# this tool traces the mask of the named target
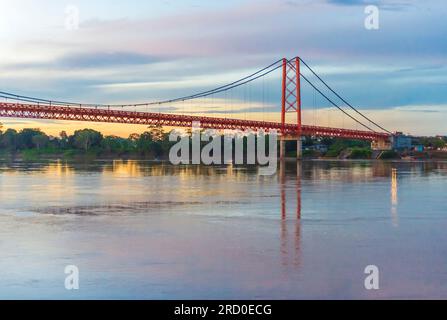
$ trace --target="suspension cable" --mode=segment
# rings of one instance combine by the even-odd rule
[[[167,100],[154,101],[154,102],[112,105],[98,104],[88,104],[51,100],[19,95],[7,92],[0,91],[0,97],[7,99],[22,101],[33,103],[47,103],[51,105],[68,106],[83,106],[106,107],[127,107],[131,106],[136,107],[142,106],[161,105],[174,102],[191,100],[205,97],[230,90],[256,80],[269,74],[283,66],[280,63],[282,59],[276,61],[268,66],[238,80],[222,86],[209,90],[204,91],[194,94]],[[295,66],[289,62],[297,58],[322,82],[322,83],[342,101],[348,105],[353,110],[367,120],[379,128],[391,134],[392,133],[376,123],[364,115],[344,99],[336,92],[304,61],[298,56],[287,61],[288,65],[295,70],[296,70]],[[375,132],[374,130],[344,110],[320,90],[306,77],[300,73],[300,76],[328,101],[334,106],[350,118],[369,130]]]
[[[190,95],[167,100],[143,103],[121,104],[112,104],[108,105],[104,104],[79,103],[73,102],[60,101],[38,98],[14,94],[8,92],[0,91],[0,97],[14,100],[37,103],[42,102],[54,105],[67,106],[84,106],[107,107],[107,108],[114,107],[127,107],[131,106],[135,107],[142,106],[159,105],[181,101],[185,101],[204,97],[229,90],[238,87],[256,80],[267,75],[281,67],[281,64],[275,67],[282,59],[276,61],[268,66],[238,80],[228,84],[209,90]]]
[[[335,107],[338,109],[353,120],[369,130],[373,132],[375,132],[373,129],[368,126],[364,124],[360,121],[348,113],[340,107],[328,97],[320,90],[309,80],[305,76],[301,74],[301,77],[309,84],[318,92],[330,103]]]
[[[322,96],[331,104],[338,109],[357,123],[358,123],[369,130],[373,132],[377,132],[371,128],[363,123],[347,112],[332,100],[319,89],[306,77],[301,73],[300,72],[300,76]],[[294,58],[288,61],[289,68],[290,67],[296,71],[296,69],[294,65],[290,63],[289,62],[297,58]]]
[[[343,102],[353,110],[365,119],[377,127],[386,132],[392,134],[390,131],[384,128],[366,116],[356,108],[354,107],[342,97],[334,90],[316,73],[303,59],[299,58],[299,59],[316,77],[333,93]]]

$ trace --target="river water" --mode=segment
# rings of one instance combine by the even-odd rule
[[[97,161],[85,164],[52,161],[37,163],[0,163],[0,298],[51,299],[309,299],[447,298],[447,163],[429,162],[308,161],[301,164],[286,162],[275,176],[260,176],[256,167],[237,167],[173,166],[167,163],[136,161]],[[72,264],[79,269],[79,290],[66,290],[64,268]],[[369,265],[377,266],[379,290],[365,290],[365,267]]]

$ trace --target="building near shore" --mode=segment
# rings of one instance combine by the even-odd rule
[[[392,149],[397,151],[401,151],[410,150],[413,148],[413,139],[411,136],[405,135],[401,132],[397,132],[391,137],[392,143]]]

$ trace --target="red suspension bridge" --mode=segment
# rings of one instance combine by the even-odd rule
[[[178,127],[191,127],[194,122],[200,122],[202,128],[244,130],[263,131],[277,130],[281,135],[281,146],[283,155],[284,140],[298,140],[298,155],[301,150],[301,136],[331,137],[366,140],[371,141],[379,148],[387,146],[392,134],[351,105],[334,90],[305,62],[297,57],[290,60],[282,59],[248,76],[226,85],[210,90],[187,96],[167,100],[136,104],[105,105],[101,104],[87,104],[50,100],[13,94],[8,92],[0,92],[0,97],[4,98],[6,102],[0,102],[0,117],[100,122]],[[266,76],[278,69],[282,69],[281,102],[281,121],[277,122],[236,119],[155,112],[144,112],[117,110],[126,107],[158,106],[199,99],[230,90]],[[340,128],[302,124],[302,98],[301,83],[302,79],[309,84],[313,89],[347,117],[365,129],[363,130]],[[346,105],[349,111],[337,104],[312,82],[300,71],[303,64],[318,80],[322,85]],[[296,122],[292,123],[286,122],[286,113],[296,113]]]

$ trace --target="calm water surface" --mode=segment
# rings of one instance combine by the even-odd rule
[[[37,163],[0,163],[0,298],[75,299],[95,298],[106,299],[240,299],[357,298],[362,299],[385,298],[447,298],[447,205],[445,199],[447,188],[447,163],[363,162],[342,162],[312,161],[297,165],[293,162],[286,163],[276,176],[260,177],[256,168],[178,166],[152,162],[118,161],[99,161],[88,164],[53,162]],[[80,271],[80,291],[67,291],[64,286],[65,265],[77,265]],[[372,264],[380,268],[380,290],[368,291],[364,289],[365,267]]]

